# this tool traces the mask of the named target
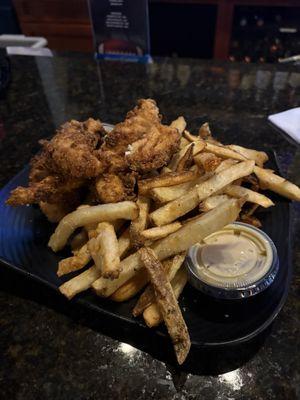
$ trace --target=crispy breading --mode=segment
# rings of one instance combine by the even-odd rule
[[[56,171],[61,175],[66,175],[70,177],[81,178],[90,178],[99,175],[103,170],[102,164],[97,157],[96,149],[99,145],[101,137],[100,133],[102,130],[101,122],[89,119],[86,123],[83,123],[73,120],[62,125],[55,135],[45,146],[55,166]]]
[[[45,203],[58,204],[63,194],[63,200],[68,202],[66,194],[74,195],[74,190],[79,194],[81,189],[89,190],[95,200],[105,203],[134,199],[136,182],[138,175],[164,166],[170,159],[179,146],[180,135],[177,129],[162,125],[160,116],[155,101],[148,99],[142,99],[132,111],[128,112],[125,120],[115,126],[111,132],[105,135],[105,131],[100,121],[90,118],[84,122],[73,120],[62,125],[50,141],[42,140],[42,152],[32,159],[29,184],[27,188],[20,187],[15,189],[7,201],[9,205],[20,205],[44,202]],[[54,205],[51,209],[43,203],[42,208],[50,215],[51,220],[59,219],[58,214],[53,218]]]
[[[143,173],[162,167],[168,163],[175,152],[179,149],[180,139],[180,135],[176,128],[172,128],[168,126],[160,125],[158,126],[152,126],[145,137],[142,138],[131,144],[131,150],[126,155],[126,160],[130,169]]]
[[[95,185],[96,189],[100,202],[106,203],[110,203],[122,201],[126,198],[125,188],[121,179],[117,174],[105,174],[96,181]]]
[[[14,206],[38,203],[43,202],[47,202],[53,204],[57,203],[61,201],[67,201],[68,193],[72,199],[75,194],[76,196],[76,191],[82,184],[82,180],[69,180],[65,181],[58,176],[49,176],[38,182],[32,184],[28,187],[18,187],[11,192],[10,196],[6,202],[8,204]]]
[[[114,129],[106,135],[104,143],[99,151],[99,157],[106,166],[107,171],[112,172],[125,170],[129,167],[125,158],[125,154],[128,150],[128,146],[145,136],[153,125],[160,125],[160,118],[159,111],[154,100],[148,99],[142,99],[138,101],[138,105],[131,111],[127,113],[126,119],[122,122],[115,125]]]

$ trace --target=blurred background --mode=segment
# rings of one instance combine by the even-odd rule
[[[212,58],[225,60],[249,62],[276,62],[280,59],[300,54],[300,0],[149,0],[149,20],[151,55],[158,56],[190,57],[197,58]],[[63,51],[93,52],[93,36],[87,0],[0,0],[0,34],[21,34],[47,38],[49,49]]]

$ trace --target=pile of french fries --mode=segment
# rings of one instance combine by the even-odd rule
[[[253,214],[258,207],[267,208],[275,204],[259,190],[268,189],[293,200],[300,200],[300,190],[297,186],[278,176],[272,171],[263,167],[268,158],[266,153],[234,145],[223,145],[214,138],[207,123],[203,124],[195,136],[186,130],[186,122],[182,116],[170,124],[177,128],[181,135],[180,150],[173,157],[168,165],[158,171],[153,171],[153,176],[138,182],[137,201],[124,201],[119,203],[94,205],[84,204],[61,220],[50,239],[49,244],[53,251],[58,251],[70,243],[73,255],[59,262],[57,274],[60,276],[85,269],[75,277],[62,284],[59,289],[68,299],[90,288],[99,296],[108,297],[113,301],[123,302],[141,293],[132,312],[134,317],[142,316],[149,327],[154,327],[164,321],[173,343],[178,362],[183,363],[190,349],[190,337],[177,301],[187,282],[187,274],[183,264],[188,248],[228,224],[238,219],[260,227],[260,222]]]

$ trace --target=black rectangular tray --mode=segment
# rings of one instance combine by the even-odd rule
[[[218,301],[198,292],[188,284],[184,290],[180,299],[180,303],[190,334],[192,345],[191,353],[196,348],[215,348],[238,344],[248,341],[266,329],[274,320],[283,306],[287,296],[292,273],[291,260],[291,235],[290,202],[272,193],[266,193],[275,202],[275,206],[261,213],[259,217],[263,224],[262,229],[269,235],[276,245],[280,262],[279,272],[273,284],[263,292],[251,298],[235,301]],[[57,291],[59,286],[71,277],[58,278],[56,274],[57,266],[59,260],[69,255],[68,250],[58,254],[53,253],[47,245],[49,238],[55,227],[48,222],[37,207],[27,206],[14,208],[7,206],[5,202],[11,190],[17,186],[27,184],[29,167],[26,167],[3,188],[0,193],[0,260],[3,266],[21,273]],[[131,314],[136,298],[123,303],[116,303],[109,300],[97,297],[93,292],[88,291],[77,296],[72,302],[77,302],[82,306],[92,312],[98,321],[104,320],[106,325],[117,328],[115,337],[124,340],[124,331],[130,332],[128,336],[130,342],[134,344],[151,337],[152,342],[168,335],[163,325],[150,331],[141,319],[133,318]],[[277,163],[275,154],[270,153],[268,167],[278,171]]]

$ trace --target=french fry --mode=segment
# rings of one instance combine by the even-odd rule
[[[177,153],[173,156],[169,164],[168,163],[168,168],[169,168],[174,171],[176,170],[179,160],[183,157],[190,145],[190,143],[185,147],[183,148]],[[194,144],[193,149],[193,156],[194,156],[202,151],[206,146],[206,142],[198,139]]]
[[[144,247],[139,250],[142,261],[149,274],[152,285],[153,285],[157,304],[165,322],[169,334],[173,343],[178,363],[182,364],[185,360],[189,352],[191,345],[188,330],[175,296],[171,285],[167,278],[162,265],[151,248]]]
[[[139,191],[139,195],[146,195],[150,190],[154,188],[167,186],[172,186],[191,181],[196,178],[198,172],[192,171],[182,171],[180,172],[173,172],[162,175],[152,178],[140,180],[138,183]]]
[[[253,216],[254,215],[241,214],[240,218],[240,222],[241,221],[248,224],[252,225],[258,228],[260,228],[262,225],[260,221],[257,217]]]
[[[71,257],[61,260],[58,264],[58,269],[57,274],[59,277],[61,276],[80,269],[87,265],[91,259],[91,257],[90,253],[88,249],[88,245],[84,244],[77,252],[76,250],[76,254]]]
[[[168,187],[155,188],[150,191],[150,194],[153,199],[158,202],[163,203],[169,202],[178,198],[184,195],[192,188],[208,179],[213,176],[213,173],[207,173],[197,178],[193,181],[178,185],[174,186]],[[214,172],[216,173],[220,172],[229,167],[237,163],[237,160],[227,159],[223,160]]]
[[[238,162],[239,161],[228,158],[230,159],[224,159],[216,169],[216,170],[213,172],[218,173],[238,163]]]
[[[186,139],[187,138],[181,137],[179,147],[180,150],[184,148],[191,143]]]
[[[156,240],[160,239],[167,236],[171,233],[175,232],[176,231],[181,228],[181,223],[179,222],[174,222],[174,223],[166,225],[160,227],[156,227],[145,230],[141,232],[141,236],[145,239],[148,239],[153,241]]]
[[[274,205],[274,203],[268,197],[264,195],[243,187],[235,185],[229,185],[224,189],[224,193],[228,194],[230,196],[239,198],[245,196],[247,196],[247,201],[250,202],[255,203],[265,208],[267,208]]]
[[[211,138],[212,136],[210,128],[208,122],[205,123],[200,126],[198,133],[199,137],[206,140],[207,139]]]
[[[140,234],[147,226],[148,222],[148,218],[150,206],[150,199],[142,196],[139,196],[136,203],[139,209],[139,215],[135,220],[131,221],[130,229],[129,229],[131,244],[133,248],[137,248],[143,245],[144,240],[143,239]]]
[[[163,187],[151,189],[150,194],[152,198],[156,201],[161,203],[165,203],[176,199],[184,195],[192,188],[197,184],[200,183],[205,180],[210,176],[202,176],[195,179],[195,180],[178,185],[167,187]]]
[[[158,226],[169,224],[176,220],[178,218],[184,215],[195,208],[199,204],[201,200],[199,198],[197,190],[197,186],[188,191],[186,194],[168,203],[157,209],[150,214],[150,218],[153,223]]]
[[[188,222],[177,231],[162,239],[155,242],[150,246],[155,252],[159,260],[164,260],[169,257],[187,250],[191,246],[212,233],[222,228],[226,225],[235,221],[239,214],[242,206],[246,200],[243,199],[231,199],[216,208]],[[111,281],[102,277],[94,282],[92,286],[96,293],[101,296],[108,297],[133,276],[142,266],[138,251],[124,259],[121,263],[122,271],[117,279]]]
[[[155,301],[151,305],[146,308],[143,312],[143,317],[147,326],[150,328],[157,326],[162,322],[163,322],[163,318],[158,305]],[[171,285],[176,299],[178,299],[184,288],[187,282],[187,274],[186,269],[182,267],[177,273],[171,282]]]
[[[162,203],[166,203],[181,197],[187,193],[191,189],[197,185],[207,180],[214,175],[212,173],[207,173],[197,178],[193,181],[178,185],[169,187],[164,187],[151,189],[150,194],[153,199],[158,202]],[[233,165],[237,164],[237,160],[227,159],[221,162],[214,172],[218,173]]]
[[[88,241],[88,237],[87,233],[85,229],[81,229],[79,232],[74,235],[70,243],[71,248],[73,252],[78,250]]]
[[[146,270],[145,269],[141,269],[140,271],[125,283],[110,296],[110,299],[117,302],[121,302],[126,301],[133,297],[134,296],[146,285],[149,280],[148,274]]]
[[[88,233],[88,235],[89,239],[97,237],[98,233],[97,231],[98,223],[93,223],[85,226],[85,228]],[[113,226],[115,230],[116,234],[118,230],[124,225],[125,221],[124,219],[119,219],[117,220],[109,222],[113,225]]]
[[[293,200],[300,201],[300,188],[294,184],[283,178],[267,170],[263,169],[259,167],[255,167],[254,170],[255,175],[258,177],[260,185],[262,189],[268,189],[281,195],[289,199]]]
[[[89,252],[97,268],[101,271],[102,271],[102,262],[103,262],[101,253],[100,252],[100,242],[98,238],[97,237],[93,237],[88,241],[87,246]]]
[[[176,169],[176,172],[179,172],[187,170],[192,166],[193,160],[193,151],[194,143],[191,143],[186,150],[185,154],[182,157],[178,162]]]
[[[254,163],[251,159],[232,166],[214,175],[209,179],[198,185],[192,189],[185,195],[164,205],[151,213],[150,217],[154,224],[158,226],[168,224],[192,210],[203,200],[215,193],[236,179],[248,175],[253,172]]]
[[[203,200],[213,194],[222,189],[229,184],[237,179],[241,178],[250,174],[253,172],[254,166],[255,164],[253,160],[247,160],[249,161],[244,161],[230,167],[216,174],[208,180],[197,186],[198,195],[200,200]]]
[[[121,202],[112,204],[103,204],[82,209],[77,210],[65,216],[57,226],[55,231],[50,238],[48,245],[54,251],[61,250],[65,245],[70,235],[74,232],[76,228],[95,222],[107,221],[109,222],[118,219],[135,219],[138,215],[138,207],[134,202],[130,201]]]
[[[101,272],[95,265],[68,281],[63,284],[59,287],[59,291],[64,295],[70,300],[77,294],[90,288],[93,282],[97,280],[101,276]]]
[[[131,245],[129,229],[126,229],[118,239],[119,256],[121,260],[124,257],[129,249],[130,249]]]
[[[172,121],[173,122],[169,125],[173,128],[176,128],[181,135],[186,127],[186,122],[184,118],[185,117],[179,116],[176,120]]]
[[[214,154],[212,153],[202,152],[194,157],[194,160],[196,164],[197,165],[201,168],[203,168],[205,172],[213,172],[219,166],[222,161],[222,159],[218,157]]]
[[[121,271],[120,264],[118,241],[113,227],[110,223],[104,222],[98,224],[97,230],[98,234],[97,238],[92,239],[89,243],[92,241],[95,246],[89,247],[89,249],[96,265],[100,267],[102,272],[102,277],[110,279],[116,279],[119,275]],[[101,261],[98,260],[101,255]]]
[[[148,285],[140,297],[133,310],[132,313],[135,317],[141,314],[147,307],[151,305],[151,303],[155,302],[155,294],[152,285]],[[183,254],[175,256],[172,260],[168,268],[164,266],[169,281],[171,282],[184,261],[186,253],[184,252]],[[164,262],[169,261],[168,259]]]
[[[239,161],[243,161],[247,160],[247,158],[243,156],[243,155],[232,150],[222,145],[218,145],[208,142],[206,142],[206,148],[205,148],[207,152],[210,152],[222,158],[229,158],[234,159]]]
[[[206,199],[202,202],[201,202],[199,206],[199,210],[202,212],[206,212],[211,210],[228,200],[230,198],[228,195],[220,194],[221,195],[217,195],[211,196]],[[238,197],[242,197],[244,196],[240,196]]]
[[[242,155],[248,159],[250,159],[254,160],[256,164],[260,167],[263,167],[264,163],[269,159],[267,154],[265,152],[252,149],[245,148],[241,146],[235,145],[228,145],[226,147]]]
[[[161,171],[161,175],[166,174],[172,172],[172,170],[166,166],[164,167],[163,167]]]

